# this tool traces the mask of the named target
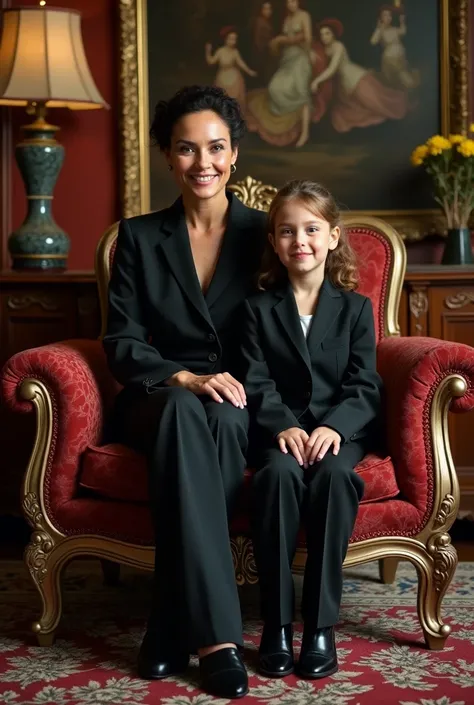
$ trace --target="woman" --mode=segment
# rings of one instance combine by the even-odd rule
[[[244,388],[239,381],[237,360],[240,328],[235,313],[253,287],[253,276],[258,267],[264,242],[265,216],[261,212],[247,208],[225,188],[237,159],[239,142],[245,127],[238,103],[219,88],[194,86],[180,90],[169,102],[158,102],[150,133],[165,156],[182,196],[168,209],[121,221],[109,291],[108,328],[103,342],[112,374],[124,388],[117,398],[114,420],[115,432],[129,445],[147,454],[150,474],[150,498],[156,538],[155,579],[151,613],[139,656],[138,671],[143,678],[160,679],[185,669],[191,652],[199,653],[202,688],[222,698],[242,697],[248,690],[247,675],[237,647],[242,646],[242,626],[227,525],[241,485],[245,466],[248,421]]]
[[[259,133],[262,138],[271,144],[284,147],[294,142],[296,147],[302,147],[309,139],[311,95],[310,86],[312,75],[312,67],[310,51],[312,40],[311,17],[307,11],[300,8],[300,0],[286,0],[286,6],[288,12],[283,24],[282,33],[273,38],[270,43],[270,50],[279,56],[279,66],[270,81],[267,89],[253,91],[249,94],[247,107],[250,129]]]
[[[332,125],[337,132],[347,132],[356,127],[365,127],[382,123],[388,119],[402,119],[407,115],[408,103],[406,92],[383,85],[370,71],[352,62],[344,45],[340,40],[344,28],[338,19],[326,19],[319,24],[320,38],[329,62],[328,66],[311,83],[311,91],[315,94],[323,83],[333,78],[337,78],[337,92],[332,109]]]

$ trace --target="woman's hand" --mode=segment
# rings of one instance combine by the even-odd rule
[[[302,428],[296,427],[292,427],[279,433],[276,437],[281,451],[287,455],[289,449],[301,467],[302,466],[308,467],[306,461],[305,444],[308,439],[308,435]]]
[[[238,408],[243,409],[247,403],[245,391],[243,385],[227,372],[208,375],[196,375],[187,371],[177,373],[170,378],[168,382],[169,386],[179,386],[187,389],[197,395],[209,395],[215,402],[222,403],[225,399]]]
[[[341,435],[329,427],[322,426],[316,428],[310,435],[305,444],[305,451],[306,459],[309,465],[313,465],[316,460],[322,460],[331,446],[333,446],[333,455],[337,455],[339,453],[341,441]]]
[[[319,82],[318,78],[315,78],[312,82],[310,88],[312,93],[316,93],[319,87],[320,82]]]

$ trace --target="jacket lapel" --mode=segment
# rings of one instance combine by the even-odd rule
[[[308,349],[315,350],[320,345],[334,323],[342,309],[341,296],[340,291],[334,287],[327,277],[326,277],[323,283],[309,332],[307,342]]]
[[[210,315],[197,275],[192,254],[182,201],[178,199],[169,210],[168,214],[161,227],[167,236],[160,244],[169,266],[172,272],[189,301],[213,328],[214,328]]]
[[[281,300],[272,308],[275,314],[290,341],[311,372],[311,363],[308,348],[299,318],[299,314],[293,292],[289,283],[287,287],[275,292],[276,296]]]
[[[240,265],[245,253],[239,245],[240,235],[241,231],[248,226],[248,210],[234,194],[228,194],[230,201],[230,205],[227,222],[226,230],[224,234],[222,246],[215,271],[206,294],[205,300],[209,309],[216,302],[230,282],[237,271],[242,271]]]

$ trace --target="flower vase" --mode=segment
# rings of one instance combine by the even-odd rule
[[[454,228],[448,230],[447,238],[441,263],[444,265],[474,264],[474,259],[471,241],[471,233],[469,228]]]

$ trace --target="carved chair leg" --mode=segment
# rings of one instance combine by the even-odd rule
[[[104,585],[109,586],[115,587],[119,585],[120,581],[120,564],[118,563],[107,560],[101,560],[101,563],[104,581]]]
[[[436,535],[430,542],[427,548],[432,558],[427,560],[426,570],[418,569],[419,580],[418,597],[418,613],[427,646],[433,650],[440,650],[444,648],[445,642],[451,631],[450,627],[443,623],[441,616],[441,604],[445,593],[454,575],[458,560],[456,549],[452,546],[450,536],[446,533]]]
[[[385,584],[393,584],[395,578],[399,560],[398,558],[387,558],[379,560],[379,573],[381,582]]]
[[[32,624],[32,629],[36,636],[40,646],[50,646],[54,640],[54,633],[60,619],[62,611],[62,602],[60,586],[60,575],[65,563],[64,558],[54,549],[49,552],[44,549],[39,556],[36,532],[32,536],[31,542],[27,547],[25,553],[25,560],[31,576],[42,600],[43,610],[40,619]],[[48,547],[43,545],[43,549]]]

